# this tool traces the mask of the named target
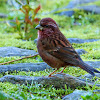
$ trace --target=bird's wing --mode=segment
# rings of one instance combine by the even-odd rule
[[[54,40],[51,41],[56,45],[54,46],[50,45],[50,44],[46,46],[45,50],[51,55],[67,63],[72,65],[76,65],[76,67],[79,63],[79,59],[80,60],[82,59],[80,57],[71,45],[68,41],[67,38],[65,42],[61,40],[54,39]]]

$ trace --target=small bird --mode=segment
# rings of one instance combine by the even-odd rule
[[[49,65],[54,68],[58,68],[52,72],[49,76],[50,78],[51,76],[51,75],[59,69],[59,68],[64,67],[62,71],[59,73],[63,73],[64,70],[68,65],[73,66],[79,67],[86,71],[92,75],[95,76],[94,72],[100,73],[99,71],[90,66],[83,62],[83,61],[75,50],[66,38],[61,32],[59,29],[59,28],[55,21],[51,18],[43,18],[35,28],[38,29],[38,36],[37,47],[39,54],[44,61]]]

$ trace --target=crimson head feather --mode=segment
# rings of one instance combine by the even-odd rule
[[[36,26],[36,30],[37,28],[39,30],[38,34],[39,32],[39,36],[47,36],[51,35],[56,34],[57,31],[59,31],[58,25],[56,23],[53,19],[49,18],[43,18],[40,22],[38,26]]]

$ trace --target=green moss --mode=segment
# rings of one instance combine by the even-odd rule
[[[67,4],[72,0],[66,0],[68,1],[63,0],[55,1],[57,0],[52,0],[52,2],[49,0],[45,0],[45,3],[44,0],[41,0],[40,2],[42,6],[42,11],[44,12],[48,12],[54,10],[58,8],[63,8],[61,7],[67,6]],[[52,6],[52,7],[51,8],[51,6]]]
[[[75,8],[76,9],[73,9],[75,13],[74,14],[75,19],[80,19],[80,17],[84,17],[85,15],[85,14],[84,10],[80,10]]]
[[[41,58],[40,60],[40,57],[31,57],[33,58],[28,58],[17,61],[10,63],[11,64],[24,63],[36,63],[40,62]],[[9,61],[16,60],[20,58],[23,58],[21,57],[20,57],[16,56],[18,57],[14,56],[12,57],[4,57],[0,58],[0,63],[8,62]],[[36,59],[35,60],[35,58],[36,58]]]
[[[47,100],[55,99],[56,98],[57,100],[61,100],[60,97],[61,99],[62,95],[66,95],[70,93],[72,93],[73,90],[69,88],[65,90],[66,89],[56,89],[52,86],[49,86],[45,88],[45,87],[39,84],[32,85],[34,84],[30,85],[28,84],[27,86],[23,85],[17,85],[6,82],[4,83],[0,83],[0,90],[3,90],[4,92],[9,94],[13,97],[19,100],[21,99],[19,98],[23,98],[25,100],[33,100],[35,98],[37,100],[49,99]]]
[[[79,48],[86,50],[88,53],[81,55],[82,59],[87,60],[95,60],[93,61],[98,60],[100,61],[100,45],[99,47],[100,41],[96,41],[94,42],[85,43],[79,44],[73,44],[73,47],[77,49],[81,49]]]
[[[95,5],[100,6],[100,1],[98,0],[97,1],[90,3],[86,4],[89,5]]]
[[[100,6],[100,1],[98,0],[99,1],[95,1],[94,4],[98,6]]]
[[[6,15],[9,11],[6,5],[2,5],[4,6],[0,6],[0,13],[5,13]]]
[[[0,47],[6,47],[10,46],[17,47],[21,48],[26,49],[36,50],[37,51],[36,47],[36,43],[35,45],[33,41],[25,41],[18,39],[20,40],[17,39],[12,38],[8,39],[7,40],[5,39],[0,39]]]

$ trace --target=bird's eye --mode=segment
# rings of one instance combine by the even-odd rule
[[[48,25],[45,25],[46,28],[48,28]]]

